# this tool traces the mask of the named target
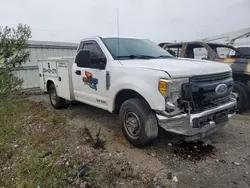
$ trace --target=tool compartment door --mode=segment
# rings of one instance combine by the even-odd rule
[[[39,73],[40,87],[40,88],[42,91],[46,91],[47,89],[46,88],[46,84],[44,79],[43,68],[43,63],[40,61],[38,61]]]
[[[55,61],[45,60],[43,61],[41,61],[42,66],[43,78],[44,81],[46,86],[45,87],[45,91],[47,91],[47,81],[49,80],[53,81],[56,87],[57,87],[57,66]]]
[[[67,100],[72,100],[71,91],[71,84],[70,77],[69,73],[70,65],[69,61],[65,60],[63,61],[57,61],[58,79],[58,83],[57,92],[58,96],[59,96]]]

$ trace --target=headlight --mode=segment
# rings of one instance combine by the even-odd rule
[[[250,74],[250,61],[249,61],[246,67],[245,72],[246,74]]]
[[[159,91],[165,99],[166,106],[166,110],[168,110],[172,111],[176,109],[178,109],[178,99],[180,99],[181,95],[181,88],[182,84],[190,82],[188,78],[181,78],[179,79],[174,79],[170,80],[160,79],[159,82]]]
[[[167,90],[168,84],[170,80],[159,80],[159,92],[163,95],[161,96],[166,97],[167,95]]]

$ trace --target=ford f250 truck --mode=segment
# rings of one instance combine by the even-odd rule
[[[131,38],[110,38],[94,37],[82,40],[79,45],[76,58],[59,58],[43,60],[39,60],[39,69],[41,85],[41,89],[48,93],[52,106],[57,109],[65,107],[70,103],[67,101],[77,101],[91,105],[108,111],[112,113],[119,113],[121,128],[126,139],[133,145],[137,147],[145,147],[158,137],[159,126],[167,131],[181,135],[188,141],[200,139],[214,132],[227,124],[230,118],[235,113],[237,101],[232,93],[233,85],[232,72],[229,65],[216,63],[210,61],[200,60],[194,60],[182,58],[177,59],[156,44],[147,39]]]

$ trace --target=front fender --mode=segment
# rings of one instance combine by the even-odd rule
[[[115,107],[115,100],[118,93],[122,90],[129,89],[135,91],[141,95],[148,103],[153,110],[165,110],[165,101],[163,97],[158,90],[158,80],[147,79],[143,79],[137,76],[128,75],[130,76],[125,76],[116,80],[116,81],[112,87],[112,94],[113,98],[112,109],[116,108]]]

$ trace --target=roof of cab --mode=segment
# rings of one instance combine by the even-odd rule
[[[90,37],[85,37],[85,38],[80,41],[82,41],[90,39],[98,39],[113,38],[118,38],[123,39],[123,38],[138,39],[144,39],[140,37],[123,36],[88,36]]]
[[[186,42],[172,43],[161,43],[158,45],[166,46],[170,47],[168,46],[176,47],[184,44],[185,43],[190,43],[188,44],[197,43],[204,43],[209,45],[225,47],[229,47],[227,46],[231,47],[232,45],[220,43],[212,42],[198,41],[190,41]]]

